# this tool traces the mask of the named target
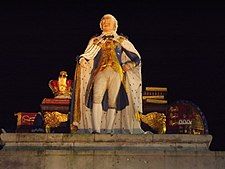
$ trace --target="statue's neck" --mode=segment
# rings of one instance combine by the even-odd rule
[[[110,35],[114,35],[116,33],[113,31],[103,31],[103,33],[102,34],[107,36]]]

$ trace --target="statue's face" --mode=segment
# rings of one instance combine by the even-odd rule
[[[102,26],[103,33],[104,32],[110,32],[114,31],[115,27],[115,22],[112,17],[107,16],[103,18],[101,22]]]

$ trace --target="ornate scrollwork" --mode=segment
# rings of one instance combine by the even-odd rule
[[[57,127],[61,124],[59,123],[66,122],[68,120],[68,116],[67,114],[63,114],[56,111],[52,111],[54,112],[44,112],[44,117],[45,125],[48,127],[46,128],[51,127]]]
[[[149,113],[145,115],[138,113],[140,114],[136,115],[139,120],[148,125],[153,129],[156,131],[158,132],[156,133],[162,134],[166,133],[166,118],[165,114],[156,112],[152,112],[150,113]]]

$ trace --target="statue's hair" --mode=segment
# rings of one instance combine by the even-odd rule
[[[113,15],[109,14],[105,14],[101,19],[99,24],[101,29],[102,30],[103,30],[102,25],[102,21],[105,17],[109,17],[113,19],[114,21],[114,30],[116,33],[118,26],[118,21],[117,20]]]

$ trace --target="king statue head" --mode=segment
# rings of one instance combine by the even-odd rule
[[[111,34],[116,32],[118,27],[118,22],[114,16],[110,14],[106,14],[101,18],[100,23],[101,24],[99,24],[102,31],[107,34]]]

